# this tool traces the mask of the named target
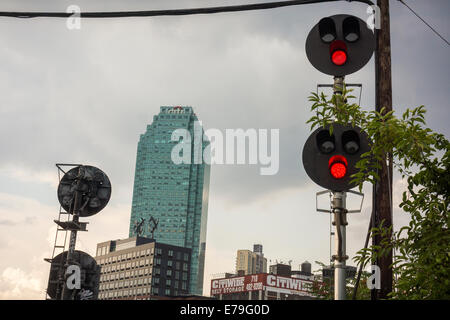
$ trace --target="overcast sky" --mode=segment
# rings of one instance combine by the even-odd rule
[[[308,5],[261,11],[200,16],[82,20],[81,30],[68,30],[64,19],[37,18],[27,19],[0,18],[0,156],[0,299],[44,299],[50,265],[42,260],[51,255],[59,206],[56,196],[58,177],[55,163],[79,163],[97,166],[109,175],[113,188],[112,197],[107,207],[97,215],[87,219],[89,232],[79,234],[77,248],[94,255],[97,242],[127,237],[128,233],[137,144],[139,137],[162,105],[191,105],[206,129],[280,129],[280,171],[274,176],[260,176],[258,165],[217,165],[212,167],[209,205],[204,295],[209,295],[209,283],[212,274],[234,271],[237,249],[251,249],[254,243],[263,243],[265,256],[272,261],[292,262],[294,269],[305,260],[329,262],[329,214],[315,212],[315,193],[322,190],[308,179],[301,163],[301,151],[309,133],[310,103],[307,98],[319,83],[331,83],[332,79],[313,68],[307,60],[304,48],[307,33],[322,17],[347,12],[367,20],[366,5],[341,1],[342,3]],[[426,106],[428,126],[449,137],[448,93],[449,89],[449,47],[398,1],[391,1],[392,68],[394,109],[397,114],[422,104]],[[143,1],[139,0],[17,1],[0,0],[0,11],[65,11],[69,5],[76,4],[84,11],[142,10],[210,6],[258,2],[250,0]],[[450,36],[449,20],[450,3],[445,0],[408,0],[409,4],[449,40]],[[350,257],[363,246],[369,219],[371,198],[370,186],[366,186],[363,212],[349,216],[347,246]],[[362,105],[367,111],[374,108],[374,58],[363,69],[347,77],[348,82],[363,84]],[[407,221],[407,216],[396,209],[394,221],[397,229]],[[396,176],[394,202],[398,204],[404,185]]]

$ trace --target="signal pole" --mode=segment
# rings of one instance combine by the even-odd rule
[[[334,300],[346,300],[346,259],[348,258],[346,255],[346,229],[347,223],[346,196],[346,192],[332,192],[333,196],[332,202],[333,224],[336,228],[335,233],[335,241],[336,255],[331,256],[334,261]],[[344,85],[344,76],[334,76],[333,94],[337,97],[339,103],[341,102]]]
[[[333,224],[336,228],[335,235],[336,256],[333,256],[334,264],[334,300],[346,300],[346,260],[349,258],[346,255],[346,229],[347,223],[346,196],[346,192],[333,192],[332,209],[334,216]]]
[[[386,112],[392,111],[392,90],[391,67],[390,25],[389,8],[389,0],[377,0],[377,4],[380,9],[380,29],[376,29],[375,69],[376,89],[376,111],[380,111],[384,106]],[[380,180],[374,185],[373,190],[374,218],[372,222],[372,227],[377,227],[384,219],[384,227],[389,228],[392,224],[392,154],[386,154],[383,158],[379,172]],[[392,250],[387,255],[377,260],[377,264],[380,268],[381,272],[381,289],[372,291],[372,299],[385,299],[392,290],[393,275],[391,266],[393,261]],[[372,239],[374,245],[380,245],[382,239],[378,235]]]
[[[360,159],[362,154],[370,149],[367,134],[356,127],[334,123],[332,135],[326,127],[318,128],[307,140],[304,146],[302,156],[303,165],[308,176],[320,186],[332,191],[333,195],[332,204],[336,229],[335,235],[337,254],[332,257],[335,262],[335,300],[345,299],[345,281],[346,277],[345,262],[347,258],[345,251],[346,214],[349,212],[345,207],[346,192],[350,192],[354,185],[350,180],[351,175],[357,172],[356,164]],[[344,84],[344,77],[359,70],[370,60],[375,48],[375,36],[372,30],[365,27],[366,23],[357,17],[349,15],[336,15],[323,18],[312,29],[308,35],[305,46],[307,58],[314,67],[323,73],[334,76],[333,92],[338,106],[342,101],[342,95]]]

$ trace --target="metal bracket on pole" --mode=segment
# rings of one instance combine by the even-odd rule
[[[331,200],[332,192],[331,190],[325,190],[316,193],[316,211],[318,212],[333,213],[333,210],[327,209],[322,209],[318,207],[318,196],[329,193],[330,197]],[[362,193],[350,190],[347,191],[347,193],[350,193],[361,196],[362,198],[360,204],[359,209],[354,209],[345,211],[348,213],[358,213],[362,211],[362,207],[364,199],[364,194]]]
[[[358,83],[346,83],[345,86],[346,88],[355,87],[359,88],[359,94],[358,105],[361,105],[362,89],[362,84]],[[318,95],[319,91],[319,88],[334,88],[334,85],[332,84],[317,84],[316,88],[316,92]]]
[[[318,196],[320,196],[320,195],[328,193],[330,196],[331,199],[331,191],[329,190],[325,190],[323,191],[317,192],[316,195],[316,211],[319,212],[331,213],[332,211],[328,209],[319,209],[318,206]]]
[[[358,213],[362,211],[362,207],[364,199],[364,194],[362,193],[350,190],[349,190],[345,192],[350,193],[361,196],[362,197],[361,200],[359,209],[351,210],[347,210],[347,213]]]

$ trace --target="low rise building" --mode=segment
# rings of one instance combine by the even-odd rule
[[[156,299],[162,296],[180,296],[189,294],[189,278],[191,261],[191,249],[172,245],[155,242],[155,240],[142,237],[134,237],[122,240],[111,240],[97,244],[96,259],[101,268],[99,291],[99,300],[129,299]]]

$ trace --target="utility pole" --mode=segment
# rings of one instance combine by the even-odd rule
[[[380,10],[380,29],[376,29],[375,71],[376,85],[376,111],[380,111],[385,108],[384,112],[388,112],[392,110],[392,95],[391,62],[390,29],[389,4],[389,0],[377,0],[377,4]],[[386,154],[383,158],[379,172],[380,179],[374,186],[373,190],[374,218],[372,222],[372,227],[377,227],[384,220],[384,228],[389,228],[392,224],[392,154]],[[372,291],[372,299],[385,299],[392,290],[393,275],[391,266],[393,261],[392,250],[387,255],[377,260],[377,264],[380,268],[381,273],[380,277],[381,289]],[[374,245],[379,245],[382,239],[378,236],[372,238]]]

